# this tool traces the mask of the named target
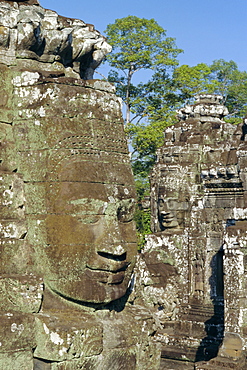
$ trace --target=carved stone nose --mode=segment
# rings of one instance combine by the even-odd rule
[[[164,213],[169,212],[169,208],[167,202],[165,202],[160,205],[161,213]]]

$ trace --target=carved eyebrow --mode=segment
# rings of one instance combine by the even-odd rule
[[[80,198],[75,200],[70,200],[69,203],[75,205],[75,206],[78,205],[84,206],[84,210],[82,206],[82,208],[79,213],[82,215],[92,215],[99,214],[100,209],[101,210],[100,214],[104,214],[105,211],[108,205],[108,203],[109,202],[98,199],[82,198]]]
[[[98,204],[102,203],[100,204],[104,205],[104,203],[109,203],[107,202],[99,199],[87,198],[77,198],[79,199],[71,200],[68,202],[75,205],[83,204],[81,205],[86,204],[92,204],[93,202],[94,201],[98,203]]]
[[[80,209],[79,213],[82,215],[97,215],[95,214],[102,215],[106,215],[117,214],[119,207],[124,207],[125,209],[129,209],[135,204],[135,200],[134,198],[122,199],[114,199],[106,201],[101,200],[97,199],[83,198],[79,198],[81,199],[74,200],[70,200],[69,203],[75,205],[81,205],[85,207],[85,209]]]

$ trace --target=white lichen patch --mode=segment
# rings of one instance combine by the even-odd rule
[[[9,222],[11,223],[4,223],[6,224],[1,223],[0,226],[0,234],[1,232],[4,238],[13,238],[18,239],[27,231],[25,227],[26,226],[21,226],[18,224],[13,223]]]
[[[43,327],[46,334],[49,335],[51,342],[57,345],[62,345],[64,342],[63,338],[61,338],[59,334],[56,332],[50,331],[46,324],[44,323],[43,322]],[[67,350],[66,347],[64,352],[64,347],[59,351],[63,351],[61,353],[61,355],[65,353],[66,353]]]
[[[24,325],[22,324],[19,325],[15,323],[12,323],[11,326],[10,330],[14,333],[15,332],[20,335],[23,331],[24,329]]]
[[[11,318],[13,315],[13,313],[8,313],[8,311],[5,315],[9,318]]]
[[[12,200],[14,196],[14,191],[11,189],[6,189],[3,193],[3,200],[2,205],[7,206],[7,205],[11,205],[13,202]]]
[[[137,265],[136,263],[137,270],[136,272],[140,282],[142,284],[145,286],[152,284],[152,279],[150,273],[147,268],[146,264],[145,263],[142,259],[139,259]]]
[[[60,356],[62,356],[67,353],[67,348],[66,347],[62,347],[62,349],[60,349],[58,353],[59,353]]]
[[[48,335],[50,331],[49,332],[49,328],[47,327],[45,323],[43,323],[43,327],[46,334]]]
[[[38,72],[34,72],[26,71],[19,76],[14,77],[12,81],[13,85],[18,87],[23,86],[28,86],[33,85],[38,82],[39,77],[39,73]]]
[[[115,247],[115,253],[116,255],[120,255],[124,253],[125,252],[125,248],[121,245],[119,245]]]
[[[41,106],[37,111],[37,112],[40,117],[45,117],[46,115],[46,114],[45,110],[43,106]]]
[[[30,91],[27,89],[22,87],[17,90],[15,90],[16,95],[17,94],[19,98],[25,98],[29,96],[30,95]],[[20,105],[21,107],[21,104]]]
[[[58,333],[54,332],[51,332],[50,334],[50,338],[53,343],[58,345],[62,345],[64,342],[64,340],[60,337]]]
[[[113,196],[109,196],[108,199],[110,203],[115,203],[115,198]]]
[[[233,218],[238,219],[247,219],[247,209],[245,208],[235,208],[237,207],[233,208]]]

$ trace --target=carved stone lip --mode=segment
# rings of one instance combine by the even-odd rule
[[[160,217],[162,222],[166,222],[169,223],[176,220],[174,216],[171,215],[167,216],[161,215],[161,217]]]
[[[162,221],[166,222],[170,222],[174,221],[174,217],[161,217]]]
[[[86,269],[86,273],[91,279],[96,280],[100,283],[111,285],[117,284],[121,284],[124,279],[126,270],[130,264],[130,262],[126,261],[126,252],[122,254],[118,255],[113,254],[104,252],[98,252],[95,259],[92,264],[87,264]]]
[[[109,267],[109,268],[98,265],[92,266],[87,265],[86,268],[94,272],[105,272],[115,274],[119,272],[125,271],[130,264],[130,262],[125,261],[120,264],[115,265],[113,268]]]
[[[130,264],[130,261],[127,261],[127,253],[125,252],[121,254],[113,254],[111,253],[98,251],[96,254],[92,254],[91,258],[87,261],[86,268],[93,273],[105,272],[109,274],[110,273],[115,274],[120,272],[125,271]]]
[[[101,269],[95,270],[96,269],[93,270],[87,267],[86,272],[86,273],[90,278],[91,279],[96,280],[101,283],[108,284],[119,284],[123,282],[125,275],[125,270],[118,271],[112,272],[113,271],[99,270]]]
[[[99,257],[105,258],[109,260],[120,262],[118,261],[125,261],[126,259],[126,254],[127,256],[126,252],[120,254],[116,253],[111,253],[103,251],[98,251],[97,253]]]

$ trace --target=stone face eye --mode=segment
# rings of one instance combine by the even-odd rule
[[[134,201],[131,201],[125,204],[120,205],[117,210],[117,217],[120,222],[126,223],[132,221],[133,219],[135,208],[135,204],[132,202]]]
[[[83,224],[88,225],[86,224],[90,225],[97,224],[100,219],[101,218],[97,215],[86,215],[88,216],[84,216],[80,218],[80,220]]]
[[[164,200],[163,199],[159,199],[158,202],[158,207],[162,208],[164,205]]]

